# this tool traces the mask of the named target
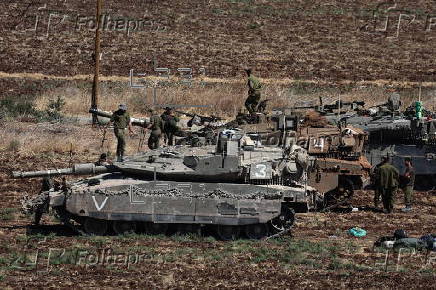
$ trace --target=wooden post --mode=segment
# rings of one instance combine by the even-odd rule
[[[95,64],[94,69],[95,67],[94,75],[92,91],[91,106],[92,109],[98,109],[98,99],[100,91],[99,89],[100,55],[101,54],[100,49],[100,32],[101,20],[102,0],[97,0],[96,15],[96,24],[95,41],[95,45],[94,58]],[[94,125],[98,123],[97,115],[93,113],[93,123]]]

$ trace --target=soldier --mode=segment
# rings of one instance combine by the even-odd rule
[[[130,116],[127,110],[127,106],[124,104],[120,104],[118,110],[114,112],[111,118],[110,123],[114,123],[114,133],[117,139],[117,149],[116,153],[118,162],[122,162],[125,151],[126,142],[125,139],[125,131],[128,127],[129,133],[133,134],[133,132],[130,120]]]
[[[102,153],[99,158],[94,164],[97,166],[107,166],[111,164],[112,163],[108,160],[107,155],[106,153]]]
[[[179,118],[173,115],[173,111],[171,107],[166,107],[164,112],[161,116],[162,122],[163,120],[163,125],[164,139],[166,144],[171,146],[174,142],[174,133],[178,131],[179,129],[177,125],[177,122],[179,122]]]
[[[402,209],[403,212],[408,212],[412,210],[413,192],[414,183],[415,179],[415,171],[413,167],[411,157],[406,157],[405,160],[405,168],[406,166],[405,172],[403,176],[402,175],[404,182],[402,189],[405,199],[405,208]]]
[[[261,98],[261,84],[259,80],[251,74],[252,72],[253,71],[249,68],[244,69],[247,74],[248,78],[248,96],[245,102],[245,106],[249,112],[251,114],[252,114],[257,111],[256,110],[258,105]]]
[[[394,200],[395,194],[398,188],[399,182],[399,175],[398,171],[394,166],[390,164],[390,160],[389,157],[384,157],[383,160],[384,164],[379,167],[378,174],[378,183],[379,187],[378,189],[381,194],[383,202],[384,210],[385,213],[392,213],[393,208],[394,204]]]
[[[42,187],[40,193],[40,195],[35,199],[34,200],[34,225],[38,226],[40,223],[43,213],[47,212],[48,211],[49,203],[49,196],[47,192],[52,188],[54,187],[54,183],[53,180],[48,177],[44,177],[42,181]]]
[[[160,139],[162,134],[163,123],[162,119],[157,113],[155,110],[151,109],[150,112],[152,116],[150,118],[150,123],[147,128],[151,130],[150,135],[148,141],[148,145],[149,149],[155,149],[159,148]]]
[[[384,158],[381,162],[374,167],[372,175],[372,180],[374,187],[374,207],[378,209],[381,193],[382,193],[380,190],[379,171],[380,167],[385,164],[385,160]]]

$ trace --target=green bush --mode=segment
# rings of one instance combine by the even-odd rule
[[[14,118],[21,116],[27,116],[40,117],[42,113],[34,108],[33,100],[28,97],[17,97],[15,98],[9,97],[0,100],[0,111],[4,112],[5,117],[9,117]]]
[[[28,117],[32,118],[37,121],[61,121],[62,117],[61,112],[65,105],[65,102],[63,98],[58,96],[56,100],[50,100],[48,105],[46,109],[42,111],[36,109],[32,98],[24,96],[26,97],[11,97],[5,98],[0,100],[0,106],[1,118],[9,118]]]
[[[63,118],[61,112],[65,105],[65,101],[62,97],[58,96],[56,100],[50,100],[45,111],[46,117],[48,121],[59,121]]]

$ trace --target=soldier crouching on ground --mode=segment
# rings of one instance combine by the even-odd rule
[[[390,164],[390,157],[383,157],[384,164],[379,167],[378,174],[378,189],[381,194],[383,202],[384,210],[385,213],[392,213],[394,205],[395,194],[398,188],[399,182],[399,175],[398,171],[394,166]]]
[[[165,142],[167,145],[172,146],[174,143],[174,135],[179,129],[177,125],[177,122],[179,122],[179,118],[173,115],[173,111],[171,107],[166,107],[164,112],[161,116],[161,118],[163,122],[163,130]]]
[[[150,111],[151,115],[150,119],[150,123],[147,128],[147,129],[151,129],[150,135],[148,141],[148,145],[149,149],[155,149],[159,148],[161,136],[162,134],[163,122],[161,117],[159,116],[155,110],[151,109]]]
[[[252,74],[252,70],[249,68],[245,68],[247,69],[244,69],[248,77],[248,83],[247,81],[248,89],[248,96],[245,102],[245,106],[250,114],[256,113],[257,107],[261,98],[261,84],[259,80],[254,76]]]
[[[414,183],[415,179],[415,171],[413,167],[411,157],[406,157],[404,163],[405,161],[405,167],[406,167],[404,175],[401,176],[403,181],[402,188],[401,188],[404,194],[405,202],[405,208],[402,209],[403,212],[408,212],[412,210],[413,192]]]
[[[127,110],[127,106],[124,104],[120,104],[118,110],[114,112],[112,116],[109,124],[113,122],[114,126],[114,133],[117,139],[117,149],[116,154],[118,162],[122,162],[124,156],[126,144],[126,136],[125,131],[128,127],[129,133],[133,134],[133,132],[130,120],[130,116]]]

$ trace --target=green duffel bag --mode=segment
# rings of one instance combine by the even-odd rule
[[[426,248],[426,243],[425,243],[421,240],[417,238],[404,238],[396,240],[393,246],[395,248],[409,248],[422,249]]]

